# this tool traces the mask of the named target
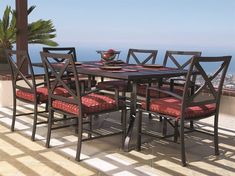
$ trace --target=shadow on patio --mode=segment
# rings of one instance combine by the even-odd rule
[[[44,147],[45,143],[46,125],[40,125],[37,131],[36,142],[30,141],[31,132],[32,116],[17,117],[16,130],[14,133],[10,132],[11,116],[12,112],[11,108],[0,108],[0,175],[94,175],[132,176],[137,175],[145,176],[150,175],[213,175],[217,176],[232,175],[235,173],[235,131],[233,130],[235,126],[235,119],[220,119],[220,128],[219,132],[220,146],[220,156],[214,157],[213,141],[213,137],[199,133],[187,133],[186,147],[188,166],[182,168],[180,160],[180,146],[174,143],[161,140],[153,140],[149,137],[143,138],[143,143],[141,153],[134,150],[127,152],[121,151],[121,140],[120,136],[115,136],[84,142],[82,148],[82,161],[78,162],[74,161],[77,138],[72,127],[55,131],[52,133],[51,148],[48,149]],[[105,118],[104,124],[98,119],[94,120],[95,126],[102,132],[107,133],[111,130],[116,130],[120,123],[118,120],[109,118],[108,114],[99,118]],[[146,119],[144,126],[150,128],[157,128],[160,122],[153,120],[150,124],[148,118],[144,118]],[[25,112],[32,110],[30,106],[20,106],[19,109]],[[208,121],[202,121],[197,125],[204,129],[203,123],[212,123]],[[135,146],[135,137],[132,141],[132,146]]]

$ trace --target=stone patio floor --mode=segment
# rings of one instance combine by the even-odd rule
[[[12,108],[10,107],[0,108],[0,175],[18,176],[25,175],[39,176],[40,175],[56,176],[63,175],[70,176],[77,175],[81,176],[98,175],[129,176],[180,175],[198,175],[229,176],[235,175],[235,118],[225,118],[219,120],[220,127],[219,136],[220,156],[214,156],[213,137],[197,132],[187,133],[186,138],[186,154],[188,163],[187,167],[182,167],[180,160],[180,148],[179,144],[167,141],[145,137],[142,142],[142,152],[135,151],[136,137],[134,134],[131,144],[132,149],[129,153],[121,150],[121,137],[120,135],[83,142],[82,147],[82,162],[77,162],[74,160],[76,151],[77,138],[72,127],[57,130],[52,132],[51,148],[45,148],[46,125],[42,125],[38,126],[37,131],[36,141],[31,141],[32,116],[27,116],[17,117],[16,128],[15,132],[10,131]],[[105,133],[117,128],[120,124],[120,120],[118,119],[119,113],[107,114],[94,120],[94,126],[99,130]],[[149,120],[146,115],[144,127],[150,129],[160,129],[161,125],[157,119]],[[205,124],[212,125],[212,119],[200,121],[197,125],[202,128],[206,128]],[[18,106],[19,111],[26,112],[32,111],[32,106]],[[210,126],[207,130],[211,130]]]

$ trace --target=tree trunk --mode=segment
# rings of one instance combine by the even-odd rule
[[[10,68],[7,60],[7,56],[4,50],[4,48],[0,48],[0,74],[2,75],[11,73],[10,72]]]

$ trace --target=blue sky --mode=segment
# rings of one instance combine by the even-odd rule
[[[51,0],[28,0],[29,4],[38,6],[30,16],[29,21],[33,21],[37,19],[51,19],[57,30],[57,37],[55,40],[61,45],[78,46],[84,48],[129,48],[133,47],[142,48],[160,49],[164,50],[169,49],[188,50],[215,51],[219,53],[227,53],[235,51],[235,0],[96,0]],[[15,0],[0,0],[0,17],[6,5],[10,5],[15,8]]]

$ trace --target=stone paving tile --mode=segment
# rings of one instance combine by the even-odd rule
[[[180,160],[180,148],[179,144],[162,140],[155,139],[148,137],[143,137],[141,153],[135,150],[128,152],[121,151],[121,135],[115,136],[83,142],[82,149],[82,162],[77,162],[74,160],[76,152],[76,144],[77,138],[72,127],[58,130],[52,132],[52,144],[50,148],[45,148],[46,125],[39,126],[37,130],[36,141],[31,141],[32,116],[17,117],[17,123],[15,132],[10,132],[11,116],[11,108],[0,108],[0,175],[14,176],[29,175],[50,175],[54,176],[67,175],[78,175],[87,176],[92,175],[135,176],[172,175],[200,175],[231,176],[235,174],[235,119],[227,118],[220,121],[220,156],[214,156],[213,141],[213,137],[203,134],[194,132],[186,135],[186,150],[188,166],[182,168]],[[94,124],[102,128],[100,131],[108,132],[112,126],[116,128],[119,125],[118,112],[113,115],[105,115],[94,120]],[[147,117],[144,123],[145,128],[152,129],[161,127],[159,123],[155,120],[151,121]],[[32,106],[20,106],[20,111],[27,111],[31,110]],[[136,135],[134,135],[131,144],[135,148]],[[201,122],[212,124],[210,119]],[[112,116],[112,120],[108,119]],[[200,124],[204,128],[204,124]]]

